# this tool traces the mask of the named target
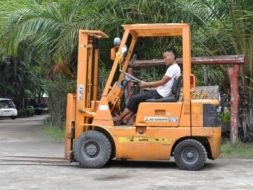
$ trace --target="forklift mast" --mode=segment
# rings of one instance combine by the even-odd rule
[[[80,126],[80,124],[88,124],[94,115],[95,106],[98,102],[98,82],[99,72],[98,74],[99,66],[99,42],[101,38],[109,38],[106,34],[101,31],[97,30],[79,30],[78,55],[78,60],[77,81],[77,85],[76,94],[68,94],[68,102],[66,114],[67,115],[66,122],[66,131],[65,152],[65,156],[68,160],[72,159],[73,138],[78,137],[83,131],[83,126]]]

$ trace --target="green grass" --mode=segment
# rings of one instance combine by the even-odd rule
[[[39,127],[39,129],[43,134],[44,132],[44,135],[50,138],[55,140],[64,141],[65,139],[65,130],[63,131],[59,128],[55,126],[53,126],[50,124],[46,124],[46,125]]]
[[[223,158],[243,158],[248,159],[253,158],[253,143],[245,143],[238,141],[238,142],[234,144],[230,144],[229,141],[230,140],[224,140],[221,145],[221,153],[220,157]]]

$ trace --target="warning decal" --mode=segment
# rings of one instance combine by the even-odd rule
[[[147,122],[168,122],[168,118],[166,117],[144,117],[144,121]]]

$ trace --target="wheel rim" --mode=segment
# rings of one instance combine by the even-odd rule
[[[188,164],[192,164],[196,163],[199,158],[199,154],[198,154],[197,150],[191,147],[187,148],[186,148],[182,151],[181,156],[182,160],[186,163]]]
[[[91,158],[92,158],[96,157],[99,153],[100,151],[99,144],[96,142],[92,141],[87,143],[86,143],[84,147],[84,151],[85,155],[86,155]]]

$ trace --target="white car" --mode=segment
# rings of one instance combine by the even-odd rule
[[[15,119],[18,113],[18,112],[15,105],[11,99],[5,98],[0,98],[0,117],[10,117],[11,119]]]

